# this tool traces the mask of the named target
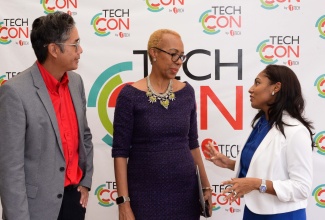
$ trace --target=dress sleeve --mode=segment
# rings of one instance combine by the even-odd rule
[[[192,86],[190,86],[190,91],[191,99],[193,100],[191,103],[191,109],[190,122],[189,139],[189,147],[191,150],[199,147],[198,137],[197,118],[196,103],[195,94],[194,90]]]
[[[125,158],[129,157],[129,153],[131,145],[133,130],[134,119],[133,108],[133,102],[130,96],[132,95],[128,84],[121,91],[117,99],[114,115],[113,128],[114,129],[113,134],[112,157],[125,157]]]

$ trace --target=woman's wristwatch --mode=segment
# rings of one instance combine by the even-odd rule
[[[264,179],[262,179],[261,184],[259,188],[259,190],[261,193],[265,193],[267,189],[266,182],[266,180]]]
[[[130,202],[130,198],[126,196],[119,196],[121,197],[117,197],[116,200],[117,205],[127,202]]]

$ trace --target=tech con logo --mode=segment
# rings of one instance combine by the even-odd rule
[[[261,59],[260,61],[265,64],[274,64],[280,62],[284,65],[292,66],[295,65],[299,65],[300,51],[300,40],[299,36],[270,36],[269,39],[264,40],[257,45],[256,51]]]
[[[0,19],[0,44],[5,45],[11,44],[13,42],[18,45],[20,46],[29,45],[29,32],[30,34],[29,27],[29,22],[28,18],[5,18],[1,21]]]
[[[184,9],[185,0],[146,0],[147,10],[151,12],[157,13],[162,11],[166,8],[167,8],[169,13],[173,13],[176,14],[180,13],[184,13],[185,10]]]
[[[319,133],[315,135],[314,140],[315,144],[317,148],[317,153],[322,154],[320,155],[325,155],[325,131],[323,131],[319,132]]]
[[[320,76],[315,80],[314,85],[316,88],[319,94],[317,95],[321,97],[321,98],[325,98],[325,74],[324,74]]]
[[[96,35],[100,37],[105,37],[111,34],[111,32],[114,32],[116,37],[124,38],[125,37],[130,37],[130,10],[128,9],[103,9],[102,12],[95,14],[91,20],[91,24],[94,30]]]
[[[241,11],[241,6],[213,6],[209,9],[205,11],[200,15],[199,22],[201,24],[204,33],[210,35],[214,35],[223,32],[228,35],[231,36],[241,35],[242,20]]]
[[[44,10],[44,13],[47,14],[53,13],[56,11],[63,11],[71,15],[71,16],[76,15],[77,15],[76,9],[78,8],[78,0],[40,0],[40,4],[41,4]]]
[[[322,184],[318,186],[313,190],[312,195],[312,197],[313,195],[316,202],[316,205],[321,208],[325,208],[325,200],[321,198],[323,198],[325,197],[321,195],[324,193],[325,193],[325,184]]]
[[[123,82],[119,74],[126,71],[131,71],[133,68],[132,62],[124,62],[116,64],[108,68],[102,73],[98,77],[91,88],[88,99],[88,103],[87,107],[96,107],[98,111],[99,118],[101,122],[107,133],[102,139],[107,145],[112,146],[113,134],[113,124],[109,116],[108,111],[113,109],[116,105],[116,100],[121,89],[127,84],[131,84],[131,82],[127,83],[123,83]]]
[[[318,30],[320,34],[319,37],[323,39],[325,39],[325,15],[324,15],[320,17],[317,21],[315,25],[315,26]]]
[[[279,6],[283,6],[284,11],[285,10],[292,11],[300,10],[300,0],[260,0],[261,4],[261,7],[267,10],[271,10],[276,9],[281,7]]]
[[[110,207],[116,204],[117,192],[116,186],[116,182],[108,182],[107,180],[106,184],[99,185],[96,189],[94,193],[98,201],[98,204],[104,207]]]

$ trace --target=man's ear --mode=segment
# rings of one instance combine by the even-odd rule
[[[54,43],[50,43],[47,48],[48,48],[48,54],[53,57],[56,58],[57,58],[58,54],[60,51],[60,50],[59,46]]]

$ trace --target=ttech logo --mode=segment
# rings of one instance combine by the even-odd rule
[[[206,145],[210,142],[211,142],[216,150],[221,153],[227,156],[227,157],[235,159],[239,153],[239,145],[235,144],[217,144],[216,141],[215,141],[210,138],[206,138],[208,139],[204,139],[201,144],[201,149],[203,153],[206,158],[209,158],[210,156],[207,152],[207,150]]]
[[[241,209],[237,208],[235,208],[232,206],[228,207],[230,208],[225,208],[225,212],[226,210],[227,212],[232,213],[241,212]]]
[[[319,94],[318,94],[321,98],[325,98],[325,74],[324,74],[320,76],[315,80],[314,86],[316,87]]]
[[[321,208],[325,208],[325,202],[324,198],[323,200],[321,195],[324,193],[325,193],[325,184],[322,184],[318,186],[313,190],[312,196],[314,196],[316,203],[317,206]]]
[[[98,200],[98,204],[104,207],[110,207],[116,204],[117,193],[116,186],[116,182],[106,182],[106,184],[99,185],[96,189],[94,193]]]
[[[6,79],[6,75],[1,75],[0,78],[0,86],[4,84],[7,80]]]
[[[260,0],[261,4],[261,7],[267,10],[272,10],[277,8],[281,8],[278,6],[283,6],[283,9],[291,11],[300,10],[300,4],[299,6],[300,0],[265,0]]]
[[[285,65],[291,66],[295,65],[299,65],[300,51],[300,49],[299,36],[270,36],[269,39],[264,40],[258,44],[256,51],[259,55],[261,59],[260,61],[265,64],[274,64],[280,61]]]
[[[147,10],[151,12],[160,12],[167,8],[169,9],[168,12],[176,14],[185,12],[184,8],[185,0],[146,0]]]
[[[88,107],[97,107],[98,111],[99,118],[103,126],[108,133],[102,139],[107,145],[112,146],[113,129],[113,125],[111,119],[109,118],[108,111],[116,106],[116,100],[118,95],[120,91],[127,83],[123,83],[123,82],[119,74],[125,71],[131,71],[133,67],[131,62],[123,62],[114,65],[108,68],[102,73],[98,77],[92,87],[89,94],[88,101]]]
[[[29,45],[29,40],[28,42],[29,35],[28,18],[6,18],[2,20],[4,21],[0,21],[0,44],[5,45],[9,44],[13,42],[20,46]]]
[[[322,131],[315,135],[314,140],[315,143],[317,148],[317,153],[322,154],[320,155],[325,155],[325,131]]]
[[[230,36],[242,35],[241,34],[242,21],[241,16],[241,6],[212,6],[212,8],[203,12],[200,16],[199,21],[201,24],[203,28],[203,32],[206,34],[213,35],[220,33],[222,30],[226,34]]]
[[[125,37],[130,37],[130,10],[128,9],[106,9],[92,17],[91,24],[93,27],[97,36],[104,37],[110,35],[111,31],[114,31],[116,37],[124,38]]]
[[[43,7],[45,15],[46,14],[53,13],[56,11],[63,11],[71,15],[77,15],[76,8],[77,10],[78,4],[77,0],[40,0],[40,3]]]
[[[315,28],[316,26],[320,34],[320,37],[323,39],[325,39],[325,15],[324,15],[320,17],[317,21],[315,25]]]

